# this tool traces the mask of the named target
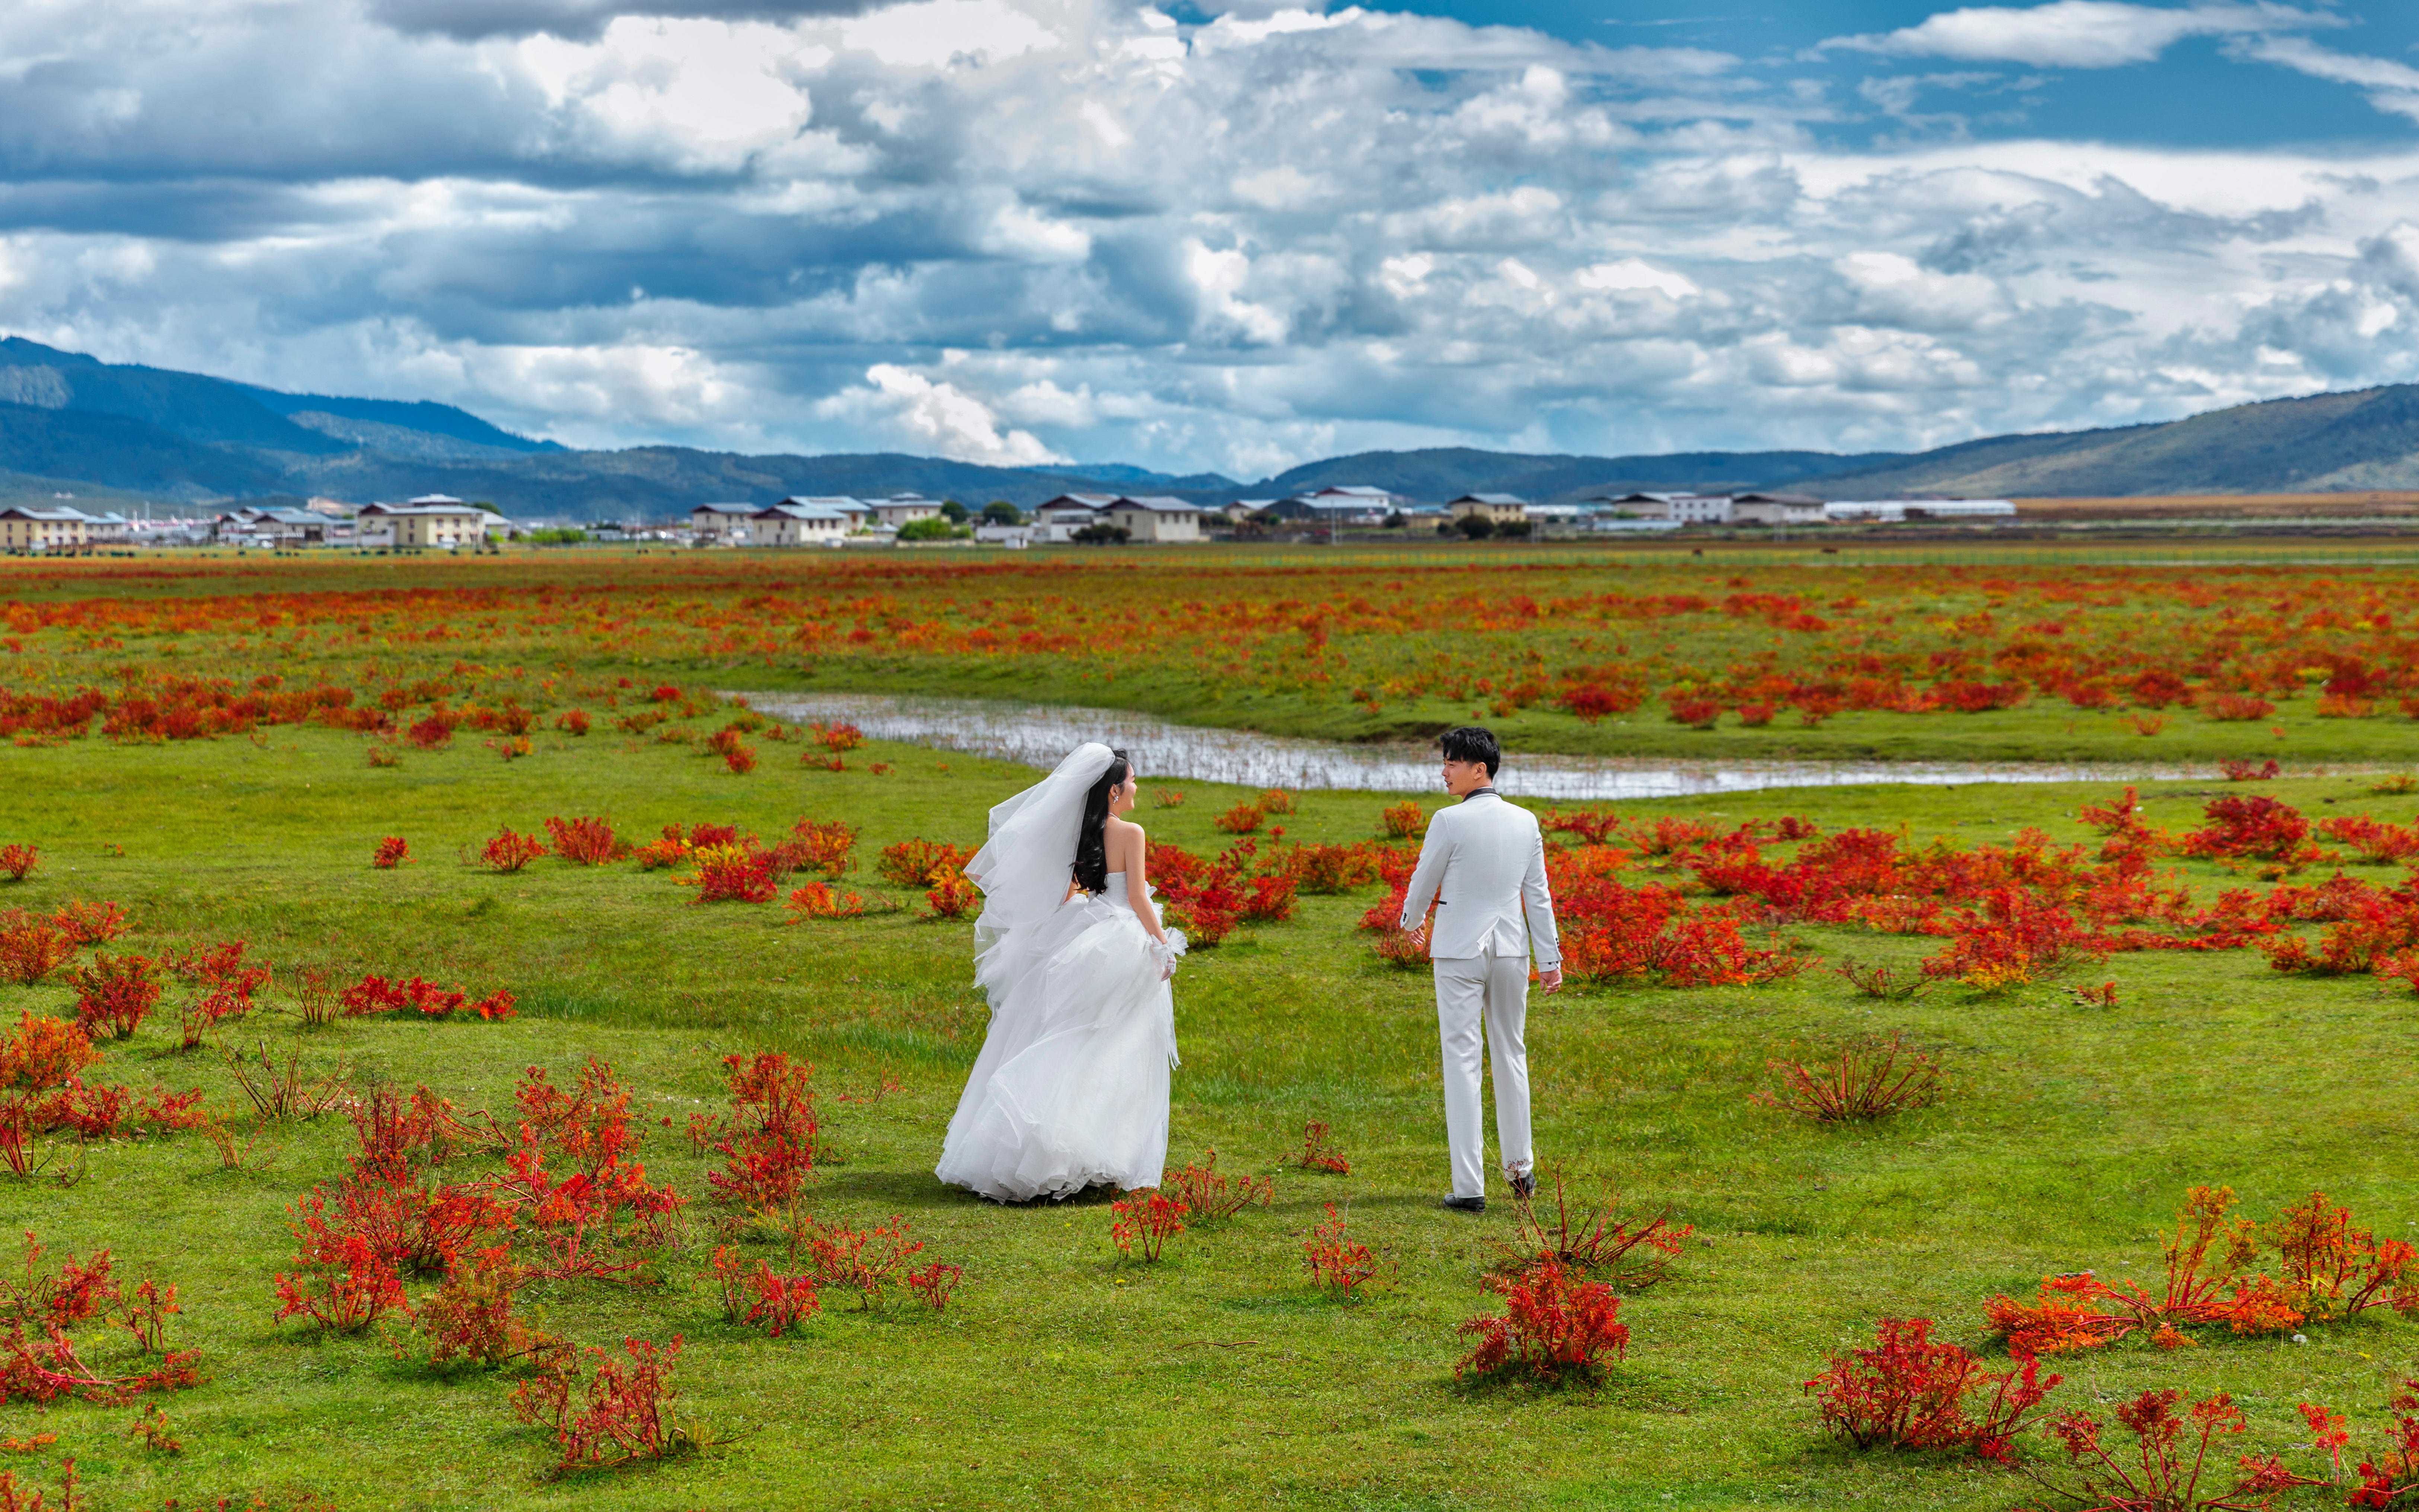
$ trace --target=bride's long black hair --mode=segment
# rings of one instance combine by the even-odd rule
[[[1127,780],[1132,766],[1124,750],[1112,749],[1113,762],[1086,794],[1072,870],[1074,880],[1085,891],[1097,894],[1106,890],[1105,825],[1110,815],[1111,794]]]

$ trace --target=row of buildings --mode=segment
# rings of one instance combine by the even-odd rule
[[[340,547],[369,550],[475,549],[510,527],[502,516],[447,495],[425,495],[404,503],[356,506],[329,500],[312,500],[307,506],[240,507],[198,519],[131,520],[115,512],[93,514],[65,503],[43,506],[17,504],[0,508],[0,552],[77,552],[133,544],[168,545],[219,544],[255,548]]]
[[[1919,499],[1830,501],[1782,493],[1695,494],[1630,491],[1551,503],[1533,503],[1508,493],[1469,493],[1442,504],[1421,504],[1379,486],[1337,486],[1280,499],[1244,499],[1209,505],[1169,496],[1065,493],[1036,507],[1029,520],[976,518],[971,532],[977,543],[1011,548],[1088,541],[1172,544],[1202,541],[1209,531],[1250,522],[1311,528],[1406,526],[1451,531],[1471,517],[1547,537],[1597,532],[1657,532],[1694,526],[1806,526],[1834,523],[2013,517],[2009,501]],[[432,493],[399,503],[351,504],[316,498],[303,506],[244,507],[193,521],[131,521],[116,514],[89,514],[66,503],[0,507],[0,552],[75,552],[123,544],[220,544],[272,548],[325,547],[374,551],[475,550],[516,531],[515,524],[487,507]],[[686,538],[694,546],[776,547],[892,545],[903,531],[944,515],[944,502],[905,492],[871,501],[840,496],[787,497],[776,503],[710,502],[690,509],[686,529],[592,527],[592,533],[612,538]]]

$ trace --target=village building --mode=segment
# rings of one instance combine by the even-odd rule
[[[1202,539],[1200,529],[1200,506],[1182,500],[1164,496],[1117,498],[1102,514],[1105,522],[1126,530],[1129,541],[1139,543],[1197,542]]]
[[[490,513],[447,495],[426,495],[401,504],[371,503],[356,518],[357,543],[363,550],[476,549],[486,538]]]
[[[1117,501],[1117,495],[1062,494],[1041,503],[1034,511],[1033,540],[1042,544],[1066,544],[1072,540],[1074,532],[1100,521],[1102,512]]]
[[[2018,514],[2012,501],[1995,500],[1894,499],[1865,501],[1834,501],[1824,505],[1826,517],[1835,521],[1887,523],[1929,519],[2012,518]]]
[[[859,503],[854,511],[835,506],[841,503],[857,504],[855,500],[798,499],[793,497],[749,516],[744,545],[760,547],[838,546],[858,527],[866,508]]]
[[[1771,493],[1751,492],[1733,496],[1730,501],[1730,521],[1738,524],[1775,526],[1824,523],[1827,518],[1823,501],[1809,496]]]
[[[18,552],[78,549],[87,546],[92,538],[93,518],[69,506],[42,507],[14,505],[0,510],[0,551]]]
[[[1518,496],[1502,493],[1473,493],[1464,495],[1450,501],[1447,506],[1448,517],[1456,525],[1462,519],[1474,517],[1484,518],[1493,526],[1527,522],[1528,507],[1526,501]]]
[[[915,493],[905,493],[870,501],[874,524],[889,528],[893,531],[917,520],[933,517],[941,513],[941,502]]]
[[[273,506],[241,508],[218,515],[211,524],[211,538],[223,544],[277,548],[329,545],[331,529],[339,523],[329,517],[306,508]]]
[[[715,501],[697,504],[689,511],[690,529],[700,545],[739,545],[748,536],[748,523],[763,506],[752,503],[734,501]]]

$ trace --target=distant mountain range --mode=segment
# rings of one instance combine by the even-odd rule
[[[1063,492],[1151,492],[1207,501],[1285,496],[1334,484],[1372,484],[1425,501],[1473,492],[1508,492],[1544,502],[1603,491],[1780,489],[1840,499],[1933,494],[1970,497],[2079,497],[2419,489],[2419,386],[2402,385],[2245,405],[2161,424],[1983,439],[1922,453],[1714,452],[1610,457],[1518,455],[1456,448],[1367,453],[1317,461],[1249,484],[1210,473],[1177,476],[1117,463],[1009,470],[907,455],[747,455],[662,445],[588,453],[515,435],[452,405],[290,393],[199,375],[106,363],[14,337],[0,340],[0,499],[55,496],[185,506],[285,496],[395,500],[435,491],[491,502],[507,515],[603,519],[674,517],[700,501],[776,500],[785,495],[920,493],[978,502],[1001,498],[1026,507]]]

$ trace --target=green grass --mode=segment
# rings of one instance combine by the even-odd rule
[[[1465,1390],[1453,1381],[1456,1324],[1491,1304],[1479,1281],[1511,1222],[1447,1214],[1433,1013],[1425,978],[1379,965],[1352,930],[1374,895],[1307,900],[1298,918],[1194,956],[1179,978],[1173,1157],[1216,1146],[1224,1166],[1271,1171],[1311,1117],[1333,1123],[1349,1177],[1280,1171],[1276,1207],[1177,1241],[1161,1267],[1118,1264],[1102,1198],[1003,1211],[938,1185],[929,1173],[985,1017],[969,980],[967,930],[903,914],[789,926],[778,907],[694,906],[665,873],[540,863],[502,877],[457,862],[499,825],[601,811],[641,838],[665,823],[728,819],[770,836],[802,812],[862,825],[861,852],[911,836],[966,839],[1029,771],[913,748],[869,748],[844,775],[800,769],[770,743],[763,771],[736,779],[686,746],[544,736],[533,758],[505,764],[470,741],[373,770],[353,737],[281,728],[251,741],[12,748],[0,839],[39,843],[44,864],[0,904],[48,909],[73,896],[117,898],[142,923],[131,946],[240,935],[277,963],[421,974],[518,993],[524,1016],[505,1025],[345,1023],[299,1040],[315,1063],[500,1109],[520,1067],[611,1060],[651,1121],[716,1106],[721,1055],[771,1046],[816,1060],[839,1153],[814,1194],[819,1213],[854,1222],[901,1212],[968,1281],[949,1311],[835,1309],[778,1342],[724,1325],[699,1285],[703,1245],[666,1257],[654,1290],[557,1284],[532,1297],[546,1324],[587,1344],[684,1334],[683,1408],[724,1441],[701,1458],[551,1481],[545,1437],[513,1421],[500,1376],[431,1373],[380,1342],[270,1324],[291,1196],[339,1170],[350,1130],[337,1120],[267,1129],[249,1169],[227,1172],[192,1137],[94,1149],[82,1182],[0,1185],[7,1224],[176,1283],[211,1381],[164,1404],[186,1452],[170,1459],[132,1445],[126,1410],[0,1408],[0,1436],[55,1431],[109,1509],[308,1488],[341,1507],[1187,1506],[1710,1508],[1872,1502],[1898,1508],[2003,1508],[2025,1494],[2011,1475],[1947,1458],[1844,1453],[1822,1439],[1798,1384],[1885,1315],[1933,1315],[1947,1336],[1979,1346],[1982,1301],[2056,1272],[2155,1273],[2158,1231],[2188,1183],[2232,1184],[2261,1216],[2320,1185],[2383,1235],[2413,1234],[2412,1001],[2366,980],[2286,980],[2252,953],[2117,957],[2120,1008],[2081,1009],[2054,986],[1879,1005],[1823,971],[1757,989],[1583,989],[1533,1001],[1539,1152],[1584,1186],[1606,1181],[1699,1227],[1671,1281],[1625,1304],[1635,1348],[1600,1391]],[[2125,1349],[2072,1363],[2054,1404],[2088,1405],[2153,1385],[2231,1391],[2254,1422],[2246,1449],[2289,1446],[2302,1399],[2350,1408],[2365,1432],[2396,1381],[2419,1372],[2419,1325],[2390,1319],[2165,1354]],[[1770,1056],[1887,1029],[1936,1050],[1955,1084],[1946,1103],[1872,1129],[1825,1132],[1749,1103]],[[2072,810],[2100,789],[2011,787],[1823,789],[1634,807],[1639,810],[1873,824],[1980,842],[2030,824],[2080,839]],[[1332,1200],[1390,1262],[1393,1283],[1357,1307],[1331,1304],[1306,1284],[1298,1243]],[[231,1091],[213,1061],[170,1053],[174,1028],[156,1021],[99,1074]],[[1380,795],[1309,793],[1289,836],[1344,841],[1370,835]],[[1157,839],[1206,849],[1231,792],[1188,781],[1183,808],[1142,810]],[[2265,787],[2314,812],[2409,813],[2346,779]],[[1912,963],[1932,941],[1794,930],[1823,953]],[[658,1128],[643,1154],[708,1216],[703,1161]],[[2186,827],[2203,790],[2149,788],[2152,824]],[[0,987],[0,1013],[66,1009],[64,987]],[[373,872],[368,854],[382,834],[410,839],[415,865]]]

